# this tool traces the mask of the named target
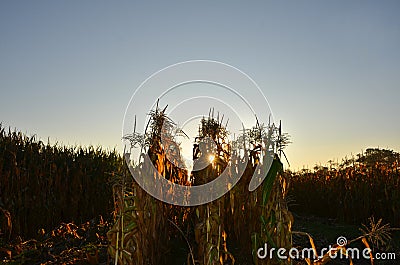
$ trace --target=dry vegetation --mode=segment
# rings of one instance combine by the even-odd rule
[[[82,223],[99,215],[107,216],[113,210],[112,193],[110,186],[106,185],[112,174],[122,170],[122,160],[115,151],[106,152],[99,148],[68,147],[46,144],[34,137],[28,137],[19,132],[7,131],[0,126],[0,208],[9,212],[12,219],[12,234],[27,236],[35,236],[40,228],[54,228],[62,222],[73,222]]]
[[[167,243],[174,242],[173,237],[181,237],[187,245],[186,264],[234,264],[237,256],[247,256],[249,264],[278,264],[287,263],[291,261],[279,261],[275,258],[271,261],[257,259],[256,250],[266,242],[275,247],[290,247],[292,217],[286,206],[285,199],[288,183],[282,169],[282,165],[276,155],[270,172],[260,172],[268,175],[265,182],[258,189],[251,193],[248,192],[248,184],[258,164],[267,163],[261,159],[266,150],[278,151],[280,145],[270,146],[270,137],[276,136],[276,129],[272,126],[266,127],[258,124],[253,129],[244,131],[246,137],[240,137],[237,142],[229,143],[226,137],[228,133],[219,116],[215,117],[210,113],[210,117],[202,119],[193,152],[194,160],[200,156],[199,147],[200,141],[207,137],[211,138],[216,144],[216,150],[206,150],[213,153],[214,158],[211,164],[202,170],[193,172],[191,176],[195,185],[206,183],[218,177],[224,169],[234,171],[240,166],[245,166],[245,171],[240,181],[228,194],[208,204],[195,207],[180,207],[168,205],[152,198],[127,176],[122,176],[115,186],[116,222],[113,228],[108,234],[110,241],[109,253],[120,264],[169,264],[164,256],[175,247]],[[145,142],[151,162],[164,177],[174,182],[190,186],[186,170],[177,168],[166,159],[165,151],[169,148],[160,144],[160,134],[169,139],[166,143],[174,143],[172,132],[176,131],[173,122],[166,117],[165,111],[157,108],[151,115],[149,126],[150,130],[143,137],[135,133],[127,136],[133,146]],[[151,172],[150,165],[143,161],[134,166],[133,174],[141,174],[138,168],[147,168],[146,172]],[[230,248],[233,244],[241,247],[235,256]],[[179,151],[173,159],[180,159]],[[169,126],[161,127],[165,121]],[[245,160],[243,156],[247,156],[248,164]]]
[[[400,155],[390,150],[368,149],[365,154],[359,154],[357,159],[344,159],[342,164],[328,167],[315,167],[314,171],[304,170],[301,172],[291,173],[291,180],[292,184],[289,192],[294,200],[291,209],[296,212],[337,219],[348,223],[359,224],[366,221],[369,217],[374,216],[378,218],[383,218],[385,222],[389,222],[394,226],[400,226]]]
[[[0,126],[0,257],[3,263],[18,264],[196,264],[204,265],[227,264],[297,264],[325,264],[331,260],[325,257],[317,261],[307,260],[300,261],[280,260],[276,257],[264,260],[257,258],[256,251],[266,243],[271,247],[292,248],[292,235],[306,237],[316,252],[314,240],[308,233],[292,231],[293,217],[287,206],[288,201],[292,202],[291,210],[301,214],[325,217],[356,224],[370,222],[370,226],[364,226],[361,235],[350,240],[349,244],[358,241],[367,246],[372,243],[379,245],[390,239],[391,228],[382,222],[390,222],[392,226],[399,226],[400,191],[399,154],[386,150],[370,149],[356,159],[345,159],[342,164],[328,167],[317,167],[312,171],[305,170],[295,173],[284,170],[279,158],[284,156],[283,149],[288,142],[288,136],[272,125],[257,124],[232,142],[227,141],[228,132],[222,118],[212,113],[201,121],[199,132],[193,147],[193,158],[196,162],[201,155],[200,144],[203,139],[210,138],[216,143],[216,149],[206,150],[215,156],[211,164],[199,171],[190,172],[176,166],[183,164],[175,134],[183,134],[165,114],[165,110],[156,108],[150,115],[150,120],[146,134],[141,135],[135,132],[125,137],[134,145],[140,145],[150,157],[150,164],[143,161],[132,166],[133,173],[150,172],[153,165],[165,179],[184,185],[200,185],[216,178],[225,170],[232,172],[244,166],[244,174],[230,192],[215,201],[197,207],[183,207],[166,204],[148,195],[133,179],[122,157],[115,152],[106,152],[99,148],[65,147],[47,144],[14,131],[6,130]],[[261,186],[252,192],[248,191],[249,183],[258,165],[268,163],[262,159],[267,150],[272,151],[275,155],[269,172],[258,172],[266,177]],[[373,215],[378,218],[377,222],[368,218]]]

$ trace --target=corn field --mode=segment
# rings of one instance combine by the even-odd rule
[[[371,154],[384,156],[376,158],[370,155],[362,156],[356,161],[347,161],[336,168],[316,167],[314,171],[289,172],[284,170],[281,161],[283,149],[288,142],[288,137],[281,133],[280,126],[257,124],[252,128],[243,130],[243,134],[233,141],[227,141],[228,132],[219,116],[211,114],[200,121],[198,134],[193,145],[193,161],[199,161],[203,151],[212,155],[211,163],[203,169],[190,172],[186,169],[175,166],[183,163],[179,145],[171,132],[176,130],[176,126],[158,106],[150,115],[148,130],[144,136],[136,133],[124,137],[133,144],[142,144],[150,160],[129,163],[115,151],[105,151],[100,148],[67,147],[45,144],[34,136],[28,137],[21,133],[0,127],[0,255],[6,263],[32,264],[33,260],[39,264],[167,264],[208,265],[225,264],[254,265],[273,264],[305,264],[293,259],[282,260],[274,256],[269,259],[259,259],[256,251],[266,243],[272,248],[292,248],[292,234],[308,237],[315,252],[314,242],[308,233],[292,231],[294,220],[287,204],[291,201],[290,210],[297,213],[334,218],[348,223],[359,224],[371,220],[372,228],[350,242],[361,241],[366,246],[379,236],[387,240],[389,231],[396,230],[382,224],[381,218],[393,226],[400,226],[399,169],[399,155],[370,149]],[[185,207],[168,204],[153,198],[136,183],[131,174],[143,177],[143,172],[154,172],[154,168],[164,178],[181,185],[200,185],[215,180],[223,171],[238,172],[240,168],[244,169],[241,179],[227,194],[209,203],[198,206]],[[275,144],[269,147],[273,155],[271,166],[266,173],[258,166],[269,163],[263,159],[270,142]],[[255,173],[266,177],[258,188],[249,193],[249,185]],[[211,138],[216,144],[215,148],[205,150],[201,140]],[[308,264],[325,264],[330,260],[325,256],[319,261],[305,260]],[[94,222],[88,221],[100,215],[110,218],[111,224],[101,218]],[[24,241],[20,238],[37,238],[38,236],[46,239]],[[168,196],[173,192],[169,189],[162,191]],[[63,246],[55,251],[54,242]],[[379,218],[377,224],[370,216]],[[174,150],[167,157],[166,150]]]
[[[291,184],[289,193],[293,200],[291,208],[294,212],[304,213],[312,215],[334,218],[348,223],[357,224],[364,222],[371,216],[378,218],[382,218],[394,226],[400,226],[400,168],[399,159],[396,157],[390,161],[377,161],[368,163],[365,159],[359,159],[359,162],[346,163],[338,168],[317,168],[313,171],[303,170],[302,172],[290,173]]]
[[[0,126],[0,209],[8,214],[10,223],[7,229],[0,229],[6,233],[21,236],[25,238],[37,236],[39,229],[52,230],[63,222],[83,223],[99,215],[108,216],[113,211],[112,190],[107,184],[112,175],[121,172],[123,166],[122,159],[115,151],[107,152],[99,148],[90,147],[86,148],[80,147],[63,147],[56,145],[45,144],[34,136],[28,137],[19,132],[8,130]]]
[[[201,170],[190,173],[174,165],[181,163],[181,156],[171,133],[164,131],[163,123],[168,122],[167,131],[175,126],[162,109],[157,109],[151,112],[148,126],[150,130],[143,135],[135,133],[125,136],[134,145],[142,143],[150,158],[131,165],[131,173],[144,178],[143,172],[148,172],[156,178],[153,168],[165,178],[182,185],[201,185],[214,180],[225,170],[232,172],[239,169],[243,160],[241,153],[247,158],[244,172],[239,182],[223,197],[203,205],[192,207],[183,207],[170,205],[155,199],[146,193],[131,177],[128,170],[116,180],[114,187],[115,222],[112,229],[107,233],[110,243],[108,251],[115,264],[199,264],[203,265],[232,264],[325,264],[331,261],[328,253],[318,259],[306,258],[302,261],[287,259],[283,260],[273,256],[268,259],[259,259],[256,251],[266,243],[272,248],[290,249],[292,245],[292,233],[308,237],[314,253],[318,253],[312,236],[304,232],[292,231],[293,217],[287,208],[288,192],[296,199],[313,195],[312,201],[303,202],[303,208],[318,204],[323,197],[321,185],[327,185],[326,188],[333,187],[327,182],[314,181],[308,188],[306,180],[312,182],[314,175],[285,172],[280,161],[283,147],[288,142],[288,138],[282,134],[279,127],[273,151],[275,155],[269,171],[260,173],[267,175],[261,186],[252,192],[248,191],[249,183],[258,169],[257,165],[268,163],[262,160],[269,138],[277,129],[273,126],[264,126],[257,123],[255,127],[244,131],[243,135],[233,142],[226,141],[227,132],[219,117],[210,116],[201,120],[199,132],[193,147],[193,161],[199,161],[202,152],[212,155],[211,164]],[[371,225],[360,236],[350,240],[349,244],[359,241],[369,248],[369,243],[377,239],[386,241],[390,238],[389,231],[395,231],[388,225],[381,225],[382,218],[376,224],[372,218]],[[385,185],[395,185],[399,179],[386,167],[380,167],[376,164],[372,171],[366,170],[370,174],[382,173],[393,178]],[[177,262],[174,258],[177,239],[185,245],[184,251],[179,253],[185,257]],[[216,144],[215,150],[201,148],[201,140],[211,138]],[[344,179],[319,172],[325,181],[332,180],[339,185]],[[339,214],[347,217],[355,204],[348,203]],[[173,163],[167,159],[166,151],[171,145],[176,152],[172,157]],[[348,245],[336,247],[333,252],[345,252]],[[348,179],[360,180],[354,175],[347,175],[347,185],[352,182]],[[161,134],[167,135],[168,140],[161,143]],[[383,188],[388,199],[388,189],[378,185],[374,189]],[[370,189],[374,185],[372,180],[364,190]],[[341,186],[341,192],[346,192],[348,186]],[[388,210],[395,215],[396,207]],[[350,191],[357,194],[357,187]],[[351,198],[347,195],[347,199],[357,199],[355,195]],[[169,195],[172,190],[162,191]],[[362,165],[358,164],[358,169],[363,169]],[[395,195],[397,191],[392,191],[391,196]]]

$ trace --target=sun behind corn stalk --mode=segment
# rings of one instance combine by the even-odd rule
[[[282,172],[280,160],[276,155],[271,172],[261,172],[268,175],[264,183],[252,193],[248,193],[248,184],[258,164],[267,164],[263,159],[265,153],[282,151],[282,146],[272,145],[272,135],[279,137],[278,130],[272,125],[264,126],[257,123],[256,127],[250,130],[243,130],[244,135],[232,143],[227,140],[228,132],[223,124],[223,118],[214,117],[214,110],[210,110],[209,118],[202,118],[193,152],[195,161],[203,150],[199,150],[199,143],[206,138],[211,138],[216,144],[216,149],[205,151],[212,154],[211,164],[202,170],[192,172],[193,185],[200,185],[211,181],[218,177],[223,170],[237,171],[239,166],[245,166],[245,171],[239,183],[225,196],[205,205],[189,208],[167,205],[154,199],[139,187],[131,178],[129,182],[125,176],[114,187],[116,221],[114,227],[109,231],[108,235],[111,242],[109,251],[116,264],[161,264],[166,261],[162,259],[161,249],[168,251],[171,247],[168,240],[177,231],[193,231],[194,237],[183,236],[189,247],[188,264],[194,263],[203,265],[234,264],[236,259],[229,250],[228,243],[236,241],[242,245],[247,255],[254,254],[261,245],[267,242],[273,246],[284,247],[291,247],[291,230],[292,218],[287,208],[285,198],[288,188],[288,180]],[[155,167],[161,175],[174,182],[183,185],[192,185],[186,182],[188,171],[174,168],[166,158],[165,149],[176,144],[173,138],[174,124],[165,114],[165,107],[162,111],[157,105],[155,110],[150,112],[150,120],[145,135],[141,135],[135,132],[124,137],[131,141],[132,146],[140,146],[150,157],[152,165],[148,165],[141,162],[133,166],[132,173],[151,172],[150,167]],[[256,264],[270,264],[281,263],[275,258],[269,261],[255,260]],[[161,146],[161,135],[167,136]],[[249,162],[243,165],[244,155]],[[180,159],[179,153],[177,153],[176,160]],[[168,226],[168,222],[174,223]],[[162,126],[165,121],[167,125]]]
[[[225,230],[225,220],[227,205],[226,207],[225,196],[205,205],[197,206],[194,211],[196,213],[193,217],[195,221],[195,238],[197,249],[196,253],[197,259],[200,263],[205,265],[228,264],[234,264],[235,260],[232,254],[228,251],[227,244],[227,234]],[[198,137],[196,137],[197,142],[201,144],[201,141],[207,138],[212,139],[216,145],[216,150],[201,150],[210,155],[210,164],[205,168],[201,170],[193,172],[191,178],[194,178],[194,185],[201,185],[212,181],[220,175],[227,168],[231,153],[230,146],[227,140],[228,133],[225,126],[222,125],[223,117],[219,120],[219,114],[214,118],[214,110],[210,110],[209,117],[202,119],[200,124]],[[202,154],[198,148],[199,144],[194,144],[193,161],[197,162]]]

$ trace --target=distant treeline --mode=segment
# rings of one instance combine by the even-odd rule
[[[12,220],[12,234],[27,237],[35,236],[40,228],[48,230],[57,226],[62,222],[85,222],[100,215],[109,216],[114,210],[111,182],[114,174],[122,174],[124,162],[120,155],[115,151],[108,151],[92,147],[69,147],[47,144],[33,137],[29,137],[17,131],[6,130],[0,123],[0,211],[0,237],[6,233],[3,222],[7,222],[5,212],[9,212]],[[358,224],[373,215],[377,218],[381,218],[395,226],[400,226],[400,175],[399,154],[390,150],[368,149],[365,154],[358,155],[356,159],[344,159],[342,164],[328,167],[315,167],[313,171],[305,170],[298,172],[291,172],[291,182],[289,194],[292,199],[291,210],[303,214],[334,218],[346,222]]]
[[[34,137],[28,137],[22,133],[5,129],[0,125],[0,208],[4,212],[10,212],[12,223],[12,234],[26,237],[35,236],[38,230],[42,228],[46,230],[54,228],[62,222],[69,222],[73,221],[77,223],[85,222],[99,215],[110,216],[113,210],[112,188],[108,184],[111,175],[121,171],[123,164],[122,159],[116,151],[105,151],[100,148],[88,147],[69,147],[46,144]],[[0,216],[0,222],[5,220]],[[6,232],[2,230],[3,236]]]
[[[373,216],[376,218],[381,218],[393,226],[400,226],[400,154],[391,150],[371,148],[351,159],[344,158],[340,165],[332,164],[328,167],[316,166],[313,171],[309,170],[304,170],[295,173],[291,172],[291,182],[289,194],[293,198],[291,210],[298,213],[333,218],[349,223],[360,224],[360,222],[365,222],[368,217]]]

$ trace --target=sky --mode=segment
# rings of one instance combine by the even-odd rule
[[[195,59],[219,61],[234,66],[249,75],[259,86],[267,98],[276,121],[282,120],[283,130],[291,135],[292,142],[286,151],[293,170],[309,167],[356,154],[369,147],[389,148],[400,151],[400,15],[400,3],[396,1],[337,1],[144,1],[138,2],[124,1],[0,1],[0,122],[30,135],[36,134],[41,139],[68,145],[100,145],[106,148],[121,148],[122,123],[127,105],[135,89],[152,74],[172,64]],[[149,90],[149,98],[156,96]]]

